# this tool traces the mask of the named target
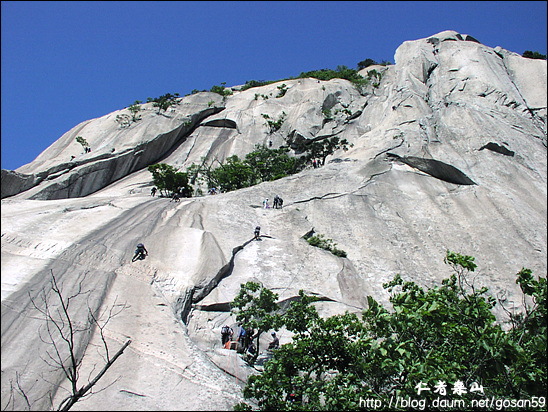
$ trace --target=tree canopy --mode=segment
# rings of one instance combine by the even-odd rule
[[[178,172],[173,166],[163,163],[155,164],[148,166],[148,171],[152,173],[153,178],[153,182],[160,192],[165,191],[173,193],[179,193],[184,197],[190,197],[192,193],[192,189],[189,183],[188,173],[184,172]]]
[[[534,279],[530,270],[524,268],[517,275],[516,283],[520,285],[526,303],[521,314],[508,311],[510,328],[503,328],[491,311],[499,301],[487,294],[488,288],[475,286],[470,275],[476,268],[474,258],[447,251],[445,261],[455,272],[439,286],[424,288],[411,281],[404,281],[399,274],[383,287],[391,293],[390,302],[394,310],[388,310],[369,295],[368,308],[360,315],[348,312],[322,319],[313,305],[314,299],[300,292],[300,300],[292,303],[280,322],[294,334],[290,343],[282,345],[265,365],[263,373],[249,377],[243,396],[252,402],[238,404],[235,409],[250,409],[252,404],[262,410],[354,410],[366,407],[365,401],[375,402],[375,409],[395,409],[389,399],[413,399],[429,405],[440,399],[458,401],[462,411],[486,399],[519,400],[529,409],[538,409],[547,390],[546,355],[546,341],[547,291],[545,278]]]

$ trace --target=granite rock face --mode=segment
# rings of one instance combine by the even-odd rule
[[[36,333],[42,323],[28,299],[48,285],[52,271],[68,293],[83,285],[90,294],[74,314],[75,321],[86,323],[88,306],[96,312],[122,302],[127,306],[104,330],[114,351],[128,339],[133,341],[97,386],[106,389],[74,405],[73,410],[228,410],[241,399],[241,388],[247,376],[259,372],[244,365],[235,352],[220,348],[220,327],[234,322],[229,306],[243,282],[256,281],[278,293],[280,304],[292,301],[300,290],[319,296],[318,310],[324,315],[365,309],[368,294],[387,305],[388,295],[381,285],[397,274],[426,286],[437,285],[452,272],[442,261],[447,250],[477,257],[476,284],[488,286],[492,294],[507,290],[511,301],[521,302],[514,275],[524,266],[546,277],[547,209],[546,61],[527,59],[503,49],[486,47],[469,35],[446,31],[424,39],[404,42],[396,51],[394,66],[371,66],[359,72],[364,76],[374,69],[379,83],[359,91],[347,80],[292,79],[242,91],[236,86],[229,97],[206,92],[188,96],[161,115],[150,103],[142,105],[141,120],[122,125],[116,116],[130,116],[127,108],[80,124],[65,134],[34,161],[14,171],[2,171],[2,407],[16,376],[33,401],[33,409],[48,408],[47,396],[37,400],[55,385],[68,386],[60,372],[45,370],[42,358],[47,348]],[[259,143],[278,147],[289,142],[324,139],[336,135],[354,145],[329,157],[324,167],[307,169],[298,174],[233,192],[182,199],[179,203],[149,195],[153,183],[147,165],[162,162],[184,170],[193,163],[222,161],[235,154],[242,158]],[[81,377],[102,361],[96,349],[101,337],[97,333],[79,337],[78,346],[85,352]],[[312,233],[323,234],[348,254],[345,259],[309,245],[302,236]],[[145,260],[130,262],[136,243],[144,242],[150,254]],[[261,202],[278,194],[285,200],[283,209],[264,209]],[[83,153],[75,137],[84,136],[92,151]],[[267,120],[283,120],[279,129],[272,132]],[[53,393],[55,405],[67,394],[61,389]],[[25,409],[24,399],[16,396],[14,409]],[[256,225],[261,225],[261,239],[251,240]],[[279,334],[282,345],[291,338],[283,329]]]

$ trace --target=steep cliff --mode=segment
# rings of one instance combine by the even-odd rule
[[[48,397],[36,400],[55,385],[67,385],[61,373],[45,370],[42,357],[47,348],[36,333],[41,323],[28,300],[48,284],[51,270],[68,292],[83,284],[90,293],[86,303],[95,311],[123,301],[127,306],[106,328],[107,339],[117,348],[129,337],[133,342],[98,385],[105,390],[75,405],[73,410],[130,409],[230,409],[240,398],[240,388],[250,370],[234,355],[220,348],[220,326],[234,321],[228,308],[243,281],[258,281],[278,293],[280,301],[293,299],[301,288],[322,298],[318,306],[323,315],[364,309],[367,294],[386,304],[388,296],[382,285],[396,274],[424,285],[433,286],[451,273],[442,261],[447,249],[476,257],[478,281],[493,293],[508,290],[510,301],[518,296],[514,275],[524,266],[546,277],[547,207],[546,60],[529,60],[504,49],[487,47],[468,35],[445,31],[428,38],[405,42],[396,50],[394,66],[364,68],[362,75],[373,69],[381,73],[381,82],[361,91],[345,80],[293,79],[241,91],[235,86],[231,96],[205,92],[185,97],[161,115],[150,103],[142,105],[141,120],[123,125],[116,119],[130,114],[127,108],[75,126],[30,163],[14,171],[2,171],[2,400],[8,397],[17,372],[34,408],[48,407]],[[234,153],[242,158],[258,144],[282,145],[288,140],[316,140],[334,136],[347,139],[353,146],[328,158],[325,167],[307,169],[289,177],[221,195],[185,198],[178,203],[149,195],[153,180],[145,166],[162,161],[183,170],[202,159],[223,161]],[[312,230],[333,240],[348,255],[344,259],[309,245],[302,237]],[[78,342],[85,353],[81,376],[86,376],[101,358],[95,350],[100,338],[96,333]],[[284,209],[263,209],[262,200],[278,194],[284,199]],[[150,253],[145,261],[130,262],[136,243],[143,242]],[[280,129],[271,134],[263,115],[278,119],[286,113]],[[87,323],[87,307],[80,308],[74,315],[77,322]],[[83,153],[75,137],[84,136],[92,151]],[[251,241],[256,224],[264,236],[258,241]],[[15,408],[25,408],[24,399],[16,397]],[[61,390],[54,394],[56,405],[65,393]],[[281,331],[281,344],[291,336]],[[277,98],[282,83],[287,91]]]

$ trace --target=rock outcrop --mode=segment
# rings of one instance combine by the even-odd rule
[[[47,408],[52,385],[67,386],[62,373],[44,368],[43,358],[48,348],[37,334],[41,324],[29,300],[47,287],[52,271],[68,294],[82,286],[90,293],[74,314],[74,322],[86,324],[88,308],[97,313],[116,303],[127,307],[104,328],[107,340],[115,349],[130,337],[132,343],[96,387],[102,391],[74,405],[73,410],[184,410],[229,409],[241,399],[241,388],[247,376],[258,372],[244,365],[235,352],[220,349],[220,326],[234,321],[229,308],[242,282],[258,281],[278,294],[281,305],[295,299],[300,289],[320,297],[317,308],[324,315],[365,309],[368,294],[387,305],[388,296],[382,285],[398,273],[425,286],[435,285],[451,274],[443,259],[447,250],[477,257],[477,284],[488,286],[493,294],[507,290],[510,301],[521,302],[514,275],[524,266],[546,277],[547,207],[546,61],[527,59],[499,47],[488,48],[469,35],[446,31],[428,38],[405,42],[395,51],[395,65],[370,67],[359,72],[365,76],[375,68],[379,82],[361,91],[345,80],[292,79],[244,90],[236,86],[228,97],[206,91],[188,96],[160,115],[150,102],[142,106],[141,121],[121,123],[115,119],[130,115],[127,108],[75,126],[30,163],[14,171],[2,171],[2,407],[17,379],[36,409]],[[280,145],[324,139],[335,135],[354,145],[329,157],[326,166],[233,192],[183,199],[178,203],[149,195],[153,182],[146,166],[163,161],[184,171],[192,163],[222,161],[235,154],[242,158],[258,144]],[[84,355],[81,377],[87,376],[102,359],[95,348],[102,343],[98,333],[82,336],[77,344]],[[303,237],[313,231],[333,240],[348,255],[345,259],[309,245]],[[144,261],[130,262],[136,243],[144,242],[150,254]],[[278,194],[284,199],[284,209],[263,209],[262,200]],[[83,152],[75,137],[84,136],[92,151]],[[24,398],[16,395],[12,404],[17,410],[27,407]],[[67,394],[61,389],[51,392],[56,405]],[[282,122],[279,129],[271,130],[265,118]],[[261,225],[261,240],[252,240],[255,225]],[[290,339],[289,332],[279,332],[282,345]]]

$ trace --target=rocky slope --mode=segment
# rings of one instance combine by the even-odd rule
[[[242,91],[237,86],[227,98],[207,92],[190,95],[161,115],[151,104],[143,104],[142,119],[125,126],[115,119],[131,114],[125,109],[81,123],[63,135],[32,162],[14,171],[2,170],[2,405],[6,404],[17,376],[34,409],[48,408],[47,392],[54,386],[68,386],[62,374],[44,366],[45,346],[37,332],[42,322],[28,299],[47,286],[52,271],[68,294],[82,285],[89,292],[73,314],[76,323],[87,323],[87,305],[96,312],[124,302],[126,308],[107,325],[106,338],[115,350],[130,338],[132,343],[96,387],[105,389],[76,404],[72,410],[225,410],[238,402],[246,375],[256,372],[244,366],[235,352],[220,349],[220,326],[234,322],[228,307],[243,282],[254,280],[277,292],[281,303],[293,299],[301,288],[322,297],[318,307],[323,315],[364,309],[367,294],[386,304],[389,297],[381,285],[397,274],[426,286],[436,285],[451,272],[443,262],[446,250],[477,257],[477,283],[488,286],[493,294],[507,290],[511,301],[521,302],[514,276],[524,266],[546,277],[547,209],[546,61],[527,59],[499,47],[493,49],[464,34],[448,31],[423,39],[405,42],[397,49],[393,66],[366,68],[383,72],[380,84],[361,93],[347,80],[294,79]],[[235,153],[242,158],[260,142],[277,148],[288,139],[321,139],[337,135],[354,145],[329,157],[327,165],[272,182],[214,196],[186,198],[177,203],[148,195],[153,182],[146,166],[160,161],[183,169],[203,159],[222,161]],[[80,337],[78,349],[85,353],[81,376],[87,377],[94,364],[101,364],[99,333]],[[336,242],[348,257],[341,258],[310,245],[301,237],[312,230]],[[262,209],[262,201],[277,194],[284,198],[284,209]],[[144,242],[150,254],[146,260],[130,263],[137,242]],[[283,112],[287,116],[280,129],[271,135],[262,114],[278,120]],[[9,408],[24,409],[27,404],[18,393]],[[83,136],[93,150],[84,154],[75,137]],[[262,239],[252,242],[254,226],[261,225]],[[61,389],[53,394],[56,406],[66,393]],[[276,97],[282,84],[288,89],[283,97]],[[281,330],[281,344],[291,337]],[[334,115],[326,120],[326,108]]]

